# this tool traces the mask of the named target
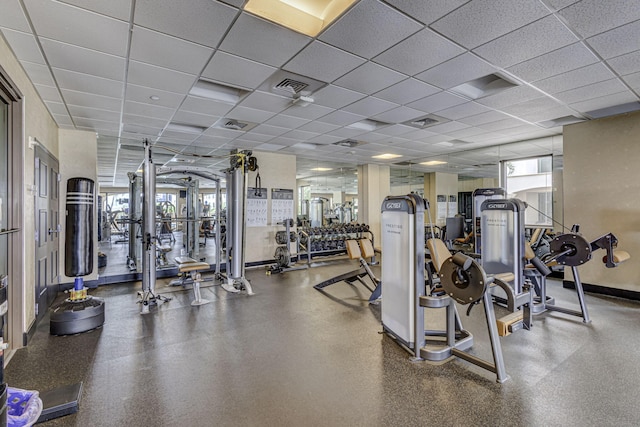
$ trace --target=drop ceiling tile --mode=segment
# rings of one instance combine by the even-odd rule
[[[417,74],[415,77],[432,85],[445,89],[447,89],[496,72],[497,69],[483,60],[468,52],[440,64],[424,72]]]
[[[310,42],[311,38],[254,16],[243,12],[233,25],[221,44],[220,49],[226,52],[252,60],[276,67],[281,66]]]
[[[269,143],[274,144],[282,145],[286,147],[290,147],[301,142],[300,140],[296,139],[288,138],[283,136],[279,136],[270,140]]]
[[[131,84],[128,83],[126,93],[126,100],[154,105],[157,105],[176,109],[182,102],[185,96],[174,93]],[[150,96],[157,96],[159,100],[152,100]]]
[[[111,0],[107,2],[103,0],[60,0],[64,3],[70,4],[105,15],[123,20],[128,22],[131,12],[131,0]]]
[[[213,49],[208,48],[154,31],[149,30],[138,26],[134,26],[132,37],[130,56],[131,59],[166,68],[192,74],[199,74],[207,63],[213,53]]]
[[[128,83],[159,89],[180,94],[184,94],[190,90],[196,80],[196,76],[180,72],[135,61],[129,61],[128,76]]]
[[[119,122],[111,122],[92,119],[80,118],[74,118],[74,122],[77,128],[85,130],[97,131],[101,130],[114,131],[118,131],[120,127]]]
[[[43,37],[101,52],[122,57],[126,56],[129,31],[129,23],[62,3],[48,0],[25,0],[25,4],[33,24],[39,37]]]
[[[243,121],[247,121],[255,123],[261,123],[266,121],[275,115],[273,114],[275,113],[241,106],[237,106],[227,113],[225,117]]]
[[[45,103],[47,107],[52,114],[64,115],[68,115],[68,112],[66,106],[62,103],[46,101]]]
[[[255,147],[256,152],[257,151],[264,151],[273,152],[278,151],[284,148],[285,148],[285,146],[276,144],[265,143]]]
[[[223,147],[226,149],[230,149],[249,150],[253,150],[262,144],[262,142],[251,141],[240,137],[233,141],[228,143]]]
[[[492,63],[505,68],[579,41],[578,39],[557,17],[550,15],[505,35],[474,49],[475,53]]]
[[[182,145],[189,145],[192,141],[196,139],[199,133],[193,132],[194,133],[172,131],[165,129],[162,133],[160,138],[159,143],[163,144],[170,143]]]
[[[520,119],[533,123],[541,122],[550,120],[554,120],[563,117],[573,115],[575,114],[575,111],[570,108],[563,106],[557,105],[559,106],[540,109],[522,113],[517,115]]]
[[[472,116],[486,112],[492,110],[475,102],[467,102],[453,107],[438,111],[437,115],[453,120],[456,120]]]
[[[374,93],[376,97],[400,104],[406,104],[436,93],[440,91],[439,89],[426,83],[420,81],[413,78],[409,78],[404,80],[378,92]]]
[[[211,127],[204,132],[204,135],[208,136],[217,137],[227,138],[229,140],[235,139],[237,137],[244,134],[244,132],[233,130],[221,128]]]
[[[401,81],[407,78],[406,76],[390,69],[370,62],[368,62],[335,81],[335,84],[353,90],[370,95]]]
[[[211,0],[191,0],[186,8],[183,3],[172,0],[137,0],[134,20],[135,24],[162,32],[174,36],[210,47],[216,48],[238,12],[236,8]]]
[[[310,122],[310,120],[292,116],[288,116],[283,114],[279,114],[271,118],[264,123],[275,126],[286,127],[291,129],[295,129],[306,124]]]
[[[326,115],[335,110],[331,108],[313,104],[303,107],[296,105],[290,107],[286,110],[286,114],[291,116],[303,118],[311,120],[315,120],[322,116]]]
[[[474,137],[480,135],[485,134],[489,131],[478,127],[470,127],[462,129],[455,131],[451,131],[447,134],[457,139],[466,139]]]
[[[280,96],[265,92],[254,91],[243,99],[240,104],[240,106],[278,113],[292,105],[292,98],[288,97]]]
[[[233,108],[233,105],[228,104],[204,98],[189,95],[184,100],[180,108],[181,110],[203,114],[209,114],[215,116],[223,116]]]
[[[312,121],[307,124],[300,127],[297,130],[316,133],[321,134],[329,132],[338,128],[340,126],[320,122],[316,121]]]
[[[545,79],[536,82],[534,86],[542,90],[551,94],[562,92],[613,78],[616,76],[602,63],[597,63]]]
[[[400,106],[381,113],[371,117],[376,120],[388,123],[401,123],[410,120],[412,120],[425,114],[421,111],[417,110],[404,106]]]
[[[456,95],[443,91],[408,104],[407,106],[423,111],[426,113],[430,113],[446,109],[469,101]]]
[[[283,67],[284,69],[304,76],[308,76],[317,80],[327,82],[331,82],[362,64],[365,60],[356,56],[316,40],[309,45],[304,49]]]
[[[338,151],[337,146],[331,145],[334,143],[340,141],[345,138],[333,136],[327,134],[323,134],[309,140],[306,142],[322,145],[326,145],[330,147],[316,147],[317,150],[323,149],[331,151]]]
[[[117,98],[108,97],[87,93],[74,91],[65,89],[60,89],[67,105],[75,105],[101,109],[119,112],[121,109],[121,100]]]
[[[95,51],[47,39],[41,39],[41,44],[49,63],[53,67],[60,68],[114,80],[120,80],[124,79],[125,62],[124,58]]]
[[[86,107],[82,107],[73,105],[68,105],[69,111],[74,119],[78,118],[82,118],[99,120],[111,122],[118,122],[120,119],[120,112],[104,110]]]
[[[173,115],[176,109],[142,103],[134,102],[130,101],[126,101],[124,107],[124,113],[160,119],[164,119],[169,120]]]
[[[429,29],[425,29],[417,33],[374,58],[375,62],[397,70],[411,76],[426,70],[449,59],[464,53],[464,49],[460,47]]]
[[[569,105],[575,109],[583,113],[590,111],[611,107],[627,103],[638,101],[638,97],[628,90],[620,93],[609,95]]]
[[[570,71],[598,62],[598,58],[581,43],[575,43],[524,62],[509,68],[508,71],[528,82],[532,82]]]
[[[429,0],[429,2],[425,2],[412,0],[387,0],[387,2],[412,17],[427,25],[433,22],[469,1],[470,0]]]
[[[370,96],[347,106],[341,110],[367,117],[370,117],[399,106],[399,105],[394,103]]]
[[[202,76],[219,82],[250,89],[255,89],[276,70],[276,68],[223,52],[217,51],[203,72]]]
[[[183,111],[177,111],[173,117],[172,116],[171,122],[191,125],[200,126],[208,128],[214,124],[220,117],[215,116]]]
[[[292,139],[296,139],[299,141],[304,141],[309,140],[318,136],[319,136],[319,134],[315,132],[302,131],[302,130],[297,129],[288,132],[282,135],[284,137]],[[332,131],[339,128],[335,127]]]
[[[376,133],[387,136],[399,136],[401,135],[406,138],[410,139],[409,134],[415,131],[415,128],[409,126],[398,124],[393,124],[376,130]]]
[[[314,102],[317,104],[337,109],[343,107],[366,97],[366,95],[361,93],[333,85],[328,85],[313,93]]]
[[[459,121],[468,124],[472,126],[477,126],[483,124],[505,119],[509,117],[509,116],[501,112],[497,111],[488,111],[490,112],[483,113],[465,118],[459,119]]]
[[[282,135],[288,132],[290,130],[287,128],[281,127],[268,125],[264,124],[260,124],[253,129],[252,132],[266,135],[270,135],[274,137]]]
[[[615,72],[619,73],[621,75],[625,75],[634,73],[640,71],[640,50],[627,54],[612,58],[607,61],[609,65],[613,68]]]
[[[544,95],[536,89],[529,86],[522,85],[502,91],[494,95],[478,99],[475,101],[488,107],[496,109],[501,109],[508,106],[543,97]]]
[[[622,55],[636,50],[640,43],[640,20],[628,24],[587,39],[586,42],[602,57],[606,59]]]
[[[452,121],[444,123],[429,127],[427,131],[442,134],[449,134],[447,133],[460,130],[465,129],[470,126],[466,124],[461,122]]]
[[[486,130],[484,131],[499,132],[507,129],[519,127],[526,124],[526,123],[520,120],[513,118],[509,117],[504,119],[487,123],[480,124],[476,127]]]
[[[24,14],[21,6],[21,2],[17,1],[12,1],[8,2],[4,1],[2,5],[2,12],[0,15],[0,27],[8,28],[14,30],[29,33],[31,33],[31,28]]]
[[[133,114],[124,114],[122,117],[122,122],[128,125],[138,125],[150,128],[162,130],[167,124],[167,119],[157,119],[150,117],[137,116]]]
[[[636,20],[640,19],[640,9],[635,1],[619,0],[610,0],[605,2],[598,0],[583,0],[561,10],[559,14],[567,21],[569,26],[585,38],[598,34],[623,25]]]
[[[586,87],[582,87],[559,93],[554,96],[567,104],[571,104],[595,98],[613,94],[625,91],[628,88],[618,79],[612,79],[592,84]]]
[[[40,64],[46,64],[39,47],[36,42],[35,37],[30,33],[16,31],[4,28],[2,29],[2,33],[16,56],[21,61],[27,61]]]
[[[422,25],[405,15],[377,0],[363,0],[358,3],[322,33],[319,39],[327,43],[359,56],[369,59],[389,48],[422,28]]]
[[[250,131],[245,133],[239,137],[238,138],[242,138],[243,141],[251,141],[259,143],[266,142],[274,138],[273,137],[272,135],[261,134]]]
[[[543,3],[535,1],[517,2],[510,0],[478,0],[467,3],[436,22],[430,26],[448,38],[470,49],[474,48],[537,20],[549,14]]]
[[[638,90],[640,89],[640,72],[636,73],[635,73],[624,76],[623,79],[627,84],[637,91]]]
[[[325,123],[333,124],[339,126],[346,126],[362,120],[366,118],[365,116],[354,114],[340,110],[339,110],[322,117],[318,120]]]
[[[57,68],[53,68],[53,72],[57,82],[61,89],[65,89],[105,96],[113,98],[117,98],[121,96],[123,91],[123,82],[99,77]]]
[[[63,127],[71,128],[75,128],[75,126],[68,114],[52,114],[52,116],[58,126]]]
[[[51,75],[49,68],[45,65],[23,61],[22,65],[30,79],[34,84],[49,86],[55,86],[55,83]]]
[[[344,139],[356,139],[360,135],[367,133],[365,130],[357,129],[346,127],[342,127],[328,133],[325,135],[340,137]]]
[[[150,138],[155,138],[159,136],[163,129],[163,127],[156,128],[152,128],[136,124],[124,124],[123,129],[122,138],[130,138],[133,140],[137,140],[139,141],[145,137]]]

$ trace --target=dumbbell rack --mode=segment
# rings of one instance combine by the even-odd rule
[[[306,258],[310,267],[313,257],[328,257],[346,254],[346,241],[352,239],[370,238],[373,245],[374,239],[373,233],[370,230],[368,225],[364,224],[335,224],[335,225],[324,227],[298,227],[299,245],[298,259]],[[375,257],[372,257],[372,263],[375,263]]]

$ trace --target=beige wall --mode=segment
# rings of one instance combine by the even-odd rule
[[[498,178],[475,178],[477,179],[463,180],[458,181],[458,192],[472,192],[477,189],[482,188],[495,188],[499,187],[499,182]]]
[[[370,229],[374,236],[374,244],[377,243],[375,239],[379,239],[381,235],[381,209],[384,198],[390,194],[390,167],[385,165],[372,165],[358,165],[358,222],[369,225]]]
[[[275,241],[275,233],[280,230],[284,230],[284,226],[271,225],[271,192],[272,188],[283,189],[291,189],[294,193],[294,216],[295,218],[297,207],[296,168],[296,159],[294,155],[287,155],[264,152],[254,152],[253,155],[257,158],[261,180],[262,187],[268,189],[267,227],[248,227],[246,240],[245,259],[248,263],[274,259],[275,248],[278,246]],[[253,187],[255,183],[256,172],[249,172],[248,179],[248,186]]]
[[[28,148],[29,138],[34,138],[55,156],[58,156],[58,128],[49,113],[21,66],[5,42],[4,38],[0,36],[0,64],[23,95],[24,103],[24,183],[25,187],[24,200],[23,251],[22,255],[23,263],[22,314],[22,331],[26,332],[35,320],[35,231],[34,194],[32,190],[34,183],[34,150]],[[18,346],[18,342],[13,344]]]
[[[583,236],[590,241],[608,232],[614,233],[619,240],[619,248],[631,253],[632,259],[612,269],[607,269],[600,260],[604,254],[602,250],[595,252],[592,261],[580,267],[581,280],[585,283],[627,290],[640,291],[640,219],[640,112],[565,126],[564,131],[564,224],[569,227],[574,223],[580,223]],[[569,272],[566,279],[572,280]]]
[[[434,172],[425,174],[424,186],[425,190],[425,198],[430,202],[430,209],[431,219],[436,225],[441,226],[445,225],[445,217],[441,218],[437,218],[437,195],[445,195],[448,203],[448,195],[455,195],[457,201],[458,189],[458,176],[459,175],[439,172]],[[427,214],[424,221],[428,222]]]
[[[64,274],[65,258],[64,244],[66,237],[65,217],[66,187],[68,179],[78,177],[92,179],[96,185],[94,189],[94,195],[97,201],[98,190],[97,185],[97,137],[96,132],[59,129],[59,162],[61,178],[60,185],[60,216],[62,228],[60,235],[61,246],[60,259],[61,282],[66,284],[74,280]],[[98,252],[97,223],[97,209],[94,209],[93,246],[93,272],[89,275],[84,277],[85,281],[97,280],[98,276],[97,258]]]

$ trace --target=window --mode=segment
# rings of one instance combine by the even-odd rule
[[[501,162],[502,182],[509,198],[517,198],[527,203],[528,207],[525,213],[525,225],[529,227],[552,227],[553,223],[552,198],[552,156],[547,156]]]

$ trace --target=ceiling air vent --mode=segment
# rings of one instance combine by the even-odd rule
[[[583,121],[586,119],[581,118],[571,115],[570,115],[550,120],[537,123],[546,128],[550,128],[567,125]]]
[[[361,142],[351,139],[347,139],[339,141],[338,141],[332,144],[334,145],[351,148],[355,147],[362,144]]]
[[[300,81],[289,78],[286,78],[276,84],[274,88],[280,90],[287,92],[287,93],[296,94],[301,92],[309,86],[308,84]]]
[[[472,99],[476,99],[494,94],[504,90],[518,86],[518,82],[499,73],[496,73],[478,78],[449,89],[450,91],[467,97]]]
[[[415,128],[422,129],[448,122],[451,120],[432,114],[430,114],[425,116],[408,121],[403,123],[404,124]]]
[[[222,118],[217,121],[213,126],[213,128],[230,130],[235,131],[239,131],[246,132],[254,128],[258,124],[246,121],[242,121],[232,118],[226,117],[228,118]]]

